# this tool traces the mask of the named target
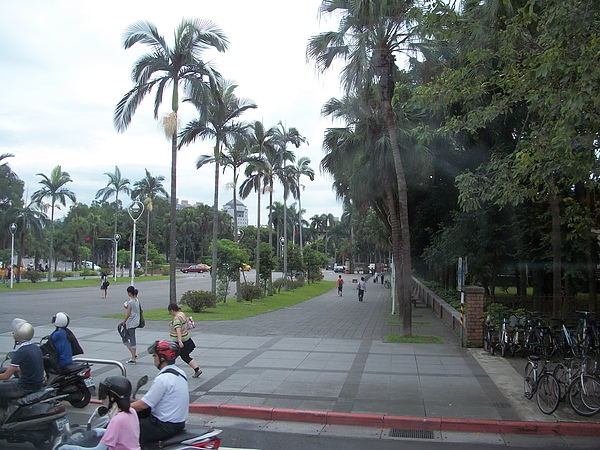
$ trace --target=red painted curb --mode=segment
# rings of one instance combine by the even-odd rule
[[[349,413],[327,412],[327,424],[346,425],[356,425],[383,428],[383,415],[366,414],[356,413]]]
[[[304,422],[332,425],[340,425],[363,426],[381,428],[397,428],[442,431],[452,431],[507,434],[554,435],[585,436],[600,436],[600,424],[595,423],[571,422],[531,422],[450,418],[428,418],[405,416],[397,416],[374,414],[333,412],[268,408],[222,404],[190,404],[190,413],[239,417],[267,420],[274,420]]]

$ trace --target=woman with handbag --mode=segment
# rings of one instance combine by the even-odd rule
[[[169,314],[173,315],[173,320],[169,323],[171,340],[179,344],[180,352],[180,357],[195,371],[192,375],[193,378],[197,378],[203,373],[189,354],[195,349],[195,344],[190,335],[188,321],[181,309],[176,303],[171,303],[168,307]]]
[[[140,303],[137,298],[138,290],[133,286],[129,286],[127,289],[127,293],[130,299],[124,303],[124,307],[127,311],[126,315],[122,323],[126,331],[122,339],[124,344],[129,350],[131,354],[131,359],[127,360],[127,364],[136,364],[136,339],[135,330],[139,327],[140,323],[141,310]]]

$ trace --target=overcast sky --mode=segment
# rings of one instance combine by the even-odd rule
[[[148,47],[138,44],[128,51],[122,48],[122,36],[127,26],[138,21],[152,21],[171,47],[175,28],[183,18],[209,19],[219,25],[230,40],[230,48],[225,54],[209,53],[203,59],[213,61],[223,76],[238,82],[237,96],[253,100],[259,107],[242,115],[243,121],[262,120],[267,128],[281,121],[288,127],[296,127],[309,143],[295,150],[297,157],[308,156],[318,177],[312,182],[305,177],[300,181],[306,186],[301,198],[305,218],[324,213],[340,217],[342,209],[331,188],[333,179],[320,173],[323,133],[332,123],[319,115],[323,102],[339,94],[338,72],[319,77],[305,59],[306,45],[310,37],[320,32],[337,28],[336,24],[318,18],[319,0],[207,0],[165,2],[129,0],[96,2],[76,0],[21,0],[3,2],[0,18],[0,154],[11,153],[16,156],[8,160],[9,165],[25,183],[29,195],[40,187],[38,172],[48,175],[57,164],[74,179],[67,186],[76,193],[78,201],[90,205],[97,191],[108,184],[107,172],[113,172],[116,165],[132,184],[143,178],[147,168],[153,176],[164,175],[167,192],[170,185],[170,146],[153,117],[154,90],[138,109],[128,130],[117,134],[112,122],[115,105],[132,86],[130,75],[133,64],[140,55],[148,52]],[[214,192],[214,165],[195,170],[195,161],[199,155],[212,153],[213,141],[194,143],[178,152],[178,199],[212,205]],[[219,207],[231,200],[231,172],[221,176]],[[242,201],[249,209],[250,224],[256,224],[256,198],[254,194]],[[194,108],[182,107],[180,114],[182,126],[197,117]],[[169,112],[170,102],[166,95],[158,115]],[[276,187],[275,200],[282,201],[282,188]],[[263,211],[260,219],[264,223],[266,215]],[[266,196],[261,205],[269,204]]]

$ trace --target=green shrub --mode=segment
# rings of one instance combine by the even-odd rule
[[[254,299],[259,299],[262,297],[263,291],[260,287],[255,285],[255,284],[250,282],[246,282],[241,284],[241,297],[246,301],[250,301],[250,302]]]
[[[285,287],[289,289],[289,280],[286,278],[280,278],[272,282],[272,284],[273,290],[277,292],[278,293],[280,293],[281,289]]]
[[[93,276],[94,275],[94,271],[88,268],[84,268],[81,273],[81,276],[85,277],[89,276]]]
[[[216,307],[216,295],[211,292],[207,291],[197,290],[189,290],[183,294],[181,298],[180,303],[191,308],[193,312],[200,313],[203,309],[208,308],[212,308]]]
[[[53,274],[53,275],[57,280],[62,282],[68,275],[65,271],[55,271]]]
[[[170,268],[168,267],[161,267],[161,275],[166,276],[170,275]]]
[[[135,277],[139,277],[143,275],[146,272],[142,269],[136,269],[138,268],[134,269],[134,273]]]
[[[26,271],[20,276],[24,279],[29,280],[33,283],[34,283],[45,277],[45,274],[41,272],[30,270],[32,271]]]

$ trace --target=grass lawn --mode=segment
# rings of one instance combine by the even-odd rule
[[[420,344],[425,343],[436,344],[440,344],[444,342],[439,336],[425,335],[414,335],[410,338],[403,337],[399,334],[388,334],[387,339],[387,343],[411,343]]]
[[[61,281],[55,281],[47,282],[45,278],[37,282],[33,283],[27,280],[23,280],[19,283],[13,282],[13,289],[10,288],[10,282],[0,284],[0,292],[7,291],[7,292],[16,291],[33,291],[55,289],[73,288],[96,287],[99,289],[100,283],[100,276],[86,278],[79,276],[75,277],[68,277]],[[157,275],[153,276],[143,276],[135,278],[136,284],[147,281],[151,281],[170,280],[168,275]],[[131,283],[131,276],[127,277],[118,277],[115,282],[112,276],[108,278],[110,285],[109,289],[116,284],[127,286]]]
[[[317,283],[313,283],[291,291],[283,291],[276,293],[271,297],[266,297],[259,300],[255,300],[251,303],[247,302],[238,302],[233,298],[228,299],[226,304],[222,303],[218,303],[216,308],[210,308],[200,313],[194,313],[187,307],[181,307],[186,315],[192,315],[195,322],[206,321],[236,320],[254,316],[290,306],[300,303],[320,295],[336,287],[336,282],[322,280]],[[144,309],[144,317],[146,320],[163,321],[169,321],[173,318],[168,312],[166,307],[158,309],[150,310]],[[109,318],[123,318],[122,314],[105,316]]]

